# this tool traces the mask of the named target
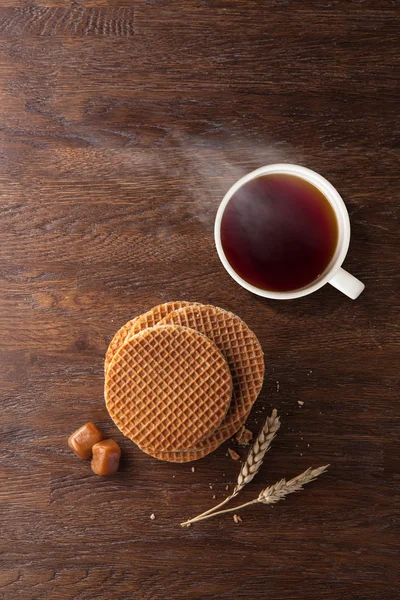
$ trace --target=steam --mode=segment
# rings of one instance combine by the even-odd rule
[[[208,141],[180,138],[176,133],[173,137],[173,150],[179,158],[172,174],[164,162],[164,173],[169,180],[175,176],[179,182],[179,190],[176,199],[171,201],[170,208],[179,219],[179,214],[195,220],[208,230],[212,230],[216,212],[220,202],[230,187],[240,178],[250,172],[265,165],[280,162],[299,162],[299,155],[292,150],[286,143],[279,143],[266,140],[262,145],[250,139],[238,138],[219,140],[217,144]]]
[[[127,199],[127,219],[131,216],[130,197],[135,200],[135,230],[143,223],[143,232],[148,232],[149,220],[152,224],[151,235],[155,243],[165,243],[178,229],[180,234],[185,231],[188,236],[201,228],[208,233],[212,232],[217,209],[226,192],[238,179],[255,169],[268,164],[279,162],[300,162],[300,158],[286,142],[276,142],[265,137],[263,143],[233,131],[232,136],[211,140],[200,137],[194,138],[181,131],[169,132],[154,142],[152,148],[128,145],[113,150],[116,160],[111,160],[109,165],[104,164],[105,180],[116,177],[113,169],[115,162],[122,176],[117,179]]]

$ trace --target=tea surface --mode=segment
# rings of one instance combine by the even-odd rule
[[[335,212],[323,193],[310,183],[298,177],[284,174],[272,174],[258,177],[241,187],[231,198],[225,209],[221,224],[221,241],[226,258],[236,272],[249,283],[259,288],[272,291],[290,291],[302,288],[317,280],[324,272],[336,250],[338,235],[338,226]]]

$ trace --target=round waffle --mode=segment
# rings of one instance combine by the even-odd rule
[[[181,326],[172,325],[145,329],[121,346],[112,360],[106,373],[105,388],[106,405],[111,417],[121,432],[143,448],[149,446],[156,451],[176,451],[195,446],[215,431],[226,415],[232,394],[232,379],[227,363],[214,343],[198,332]]]

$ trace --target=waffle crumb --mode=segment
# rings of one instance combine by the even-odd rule
[[[236,439],[237,443],[241,446],[248,446],[250,441],[253,439],[253,433],[243,425],[239,431],[236,436]]]
[[[234,514],[233,517],[234,522],[237,523],[242,522],[242,517],[241,519],[240,515]]]
[[[230,490],[229,489],[229,485],[226,485],[225,488],[226,491]]]
[[[301,407],[304,405],[304,402],[299,400],[297,402],[300,408]]]
[[[152,520],[155,520],[156,518],[155,514],[153,512],[150,516],[151,521]]]
[[[191,471],[194,472],[195,472],[195,468],[196,467],[192,466]]]
[[[228,452],[230,456],[233,460],[238,460],[240,457],[240,455],[236,452],[230,448],[228,448]]]
[[[212,491],[213,487],[211,484],[210,485],[209,483],[209,487]]]
[[[214,493],[212,497],[214,499],[216,499],[216,495]]]

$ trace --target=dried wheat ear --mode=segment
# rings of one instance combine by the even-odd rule
[[[217,505],[194,518],[181,523],[182,526],[189,526],[193,523],[214,517],[215,516],[239,510],[248,506],[259,503],[266,504],[273,504],[285,498],[286,495],[301,490],[305,484],[312,481],[325,471],[329,465],[322,466],[316,469],[309,468],[298,476],[288,481],[282,479],[277,483],[262,490],[257,498],[251,501],[236,507],[223,510],[218,510],[223,506],[239,494],[239,493],[247,484],[251,482],[260,469],[266,453],[269,449],[274,438],[280,426],[280,421],[275,408],[270,417],[267,417],[266,421],[250,450],[245,462],[243,463],[239,473],[237,483],[231,495]]]

